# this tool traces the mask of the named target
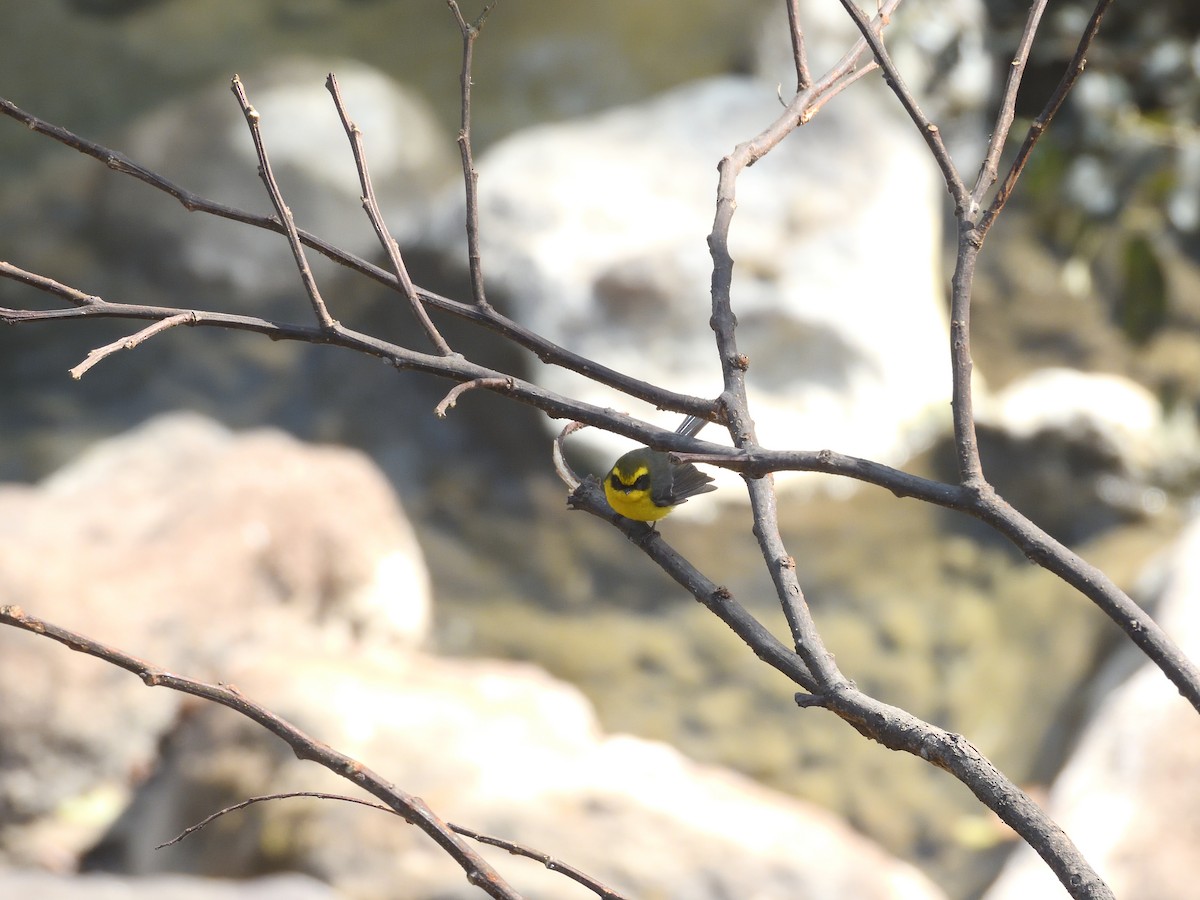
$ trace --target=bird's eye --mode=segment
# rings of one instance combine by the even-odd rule
[[[650,477],[648,473],[644,473],[636,479],[632,486],[632,489],[645,491],[649,489],[650,485]]]

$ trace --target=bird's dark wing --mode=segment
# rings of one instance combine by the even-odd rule
[[[679,504],[696,495],[716,490],[716,485],[712,484],[713,479],[690,463],[673,466],[672,492],[672,504]]]

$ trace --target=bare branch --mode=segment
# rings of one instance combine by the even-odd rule
[[[603,900],[628,900],[625,896],[612,889],[596,878],[546,853],[512,841],[478,832],[454,823],[446,823],[451,831],[476,841],[505,850],[511,854],[541,862],[548,870],[560,873],[593,891]],[[299,798],[310,798],[356,804],[395,815],[396,811],[388,806],[359,798],[319,791],[292,791],[252,797],[220,809],[185,829],[175,837],[155,847],[161,849],[178,843],[225,815],[262,802]]]
[[[1005,776],[975,747],[964,737],[932,726],[906,712],[874,699],[853,688],[820,698],[800,697],[804,706],[820,705],[836,713],[862,734],[893,750],[910,753],[948,772],[961,782],[986,806],[1026,841],[1042,857],[1071,897],[1077,900],[1114,900],[1113,893],[1087,862],[1069,837],[1023,792]]]
[[[941,137],[940,129],[923,113],[886,50],[880,31],[873,27],[873,21],[867,17],[854,0],[839,0],[854,21],[871,49],[876,61],[883,71],[885,79],[919,130],[941,171],[945,182],[957,209],[965,208],[968,200],[966,188]]]
[[[978,228],[981,239],[985,235],[1006,203],[1035,146],[1048,127],[1086,66],[1086,54],[1099,29],[1103,17],[1111,5],[1112,0],[1098,0],[1069,64],[1054,92],[1041,112],[1031,125],[1017,155],[991,204],[980,220]]]
[[[577,431],[587,427],[583,422],[572,422],[564,427],[553,443],[552,454],[552,459],[556,473],[566,486],[569,492],[573,493],[580,488],[581,481],[565,461],[564,446],[566,438]]]
[[[351,119],[346,108],[334,73],[327,76],[326,86],[332,96],[338,113],[350,142],[362,192],[362,202],[369,219],[386,254],[403,292],[409,301],[411,309],[432,345],[443,355],[451,355],[453,352],[433,323],[409,275],[397,242],[389,232],[376,198],[363,147],[363,138],[361,130]]]
[[[587,888],[604,900],[628,900],[625,895],[621,894],[594,877],[548,854],[512,841],[475,832],[464,827],[451,823],[450,827],[459,834],[489,845],[505,850],[511,854],[539,862],[551,871],[560,873]]]
[[[753,431],[747,407],[744,374],[749,361],[738,349],[735,333],[736,319],[732,311],[730,297],[733,273],[733,261],[729,248],[729,232],[736,207],[736,181],[741,171],[767,154],[798,126],[810,120],[828,92],[842,90],[851,83],[860,58],[867,48],[866,38],[861,38],[819,82],[796,96],[781,115],[758,135],[739,145],[718,164],[719,177],[715,218],[708,242],[713,262],[712,295],[712,323],[725,386],[721,399],[726,421],[733,425],[732,415],[741,423],[741,428],[730,429],[736,446],[744,446],[753,441]],[[879,14],[867,24],[868,30],[880,29],[901,0],[889,0],[880,7]]]
[[[863,693],[838,673],[831,660],[820,660],[823,672],[833,668],[838,680],[828,683],[813,675],[800,655],[788,649],[755,619],[727,588],[716,586],[672,549],[657,530],[613,515],[594,479],[583,482],[570,498],[570,505],[610,521],[647,555],[742,638],[759,658],[806,690],[796,698],[799,706],[828,708],[863,735],[891,749],[912,754],[951,773],[1044,857],[1072,897],[1090,900],[1110,900],[1113,896],[1073,843],[1047,815],[964,737],[946,731]],[[790,569],[785,559],[767,559],[773,574]],[[763,488],[763,496],[771,496],[772,488]],[[799,615],[808,615],[800,606]],[[761,527],[756,515],[756,531]]]
[[[463,44],[460,78],[461,106],[461,122],[457,142],[459,146],[464,180],[469,271],[475,305],[482,309],[490,309],[485,292],[482,270],[479,231],[478,173],[474,165],[471,141],[471,94],[474,44],[488,16],[499,0],[495,0],[487,5],[473,23],[466,22],[455,0],[447,0],[461,33]]]
[[[787,11],[796,72],[796,92],[801,93],[811,85],[812,79],[808,64],[806,46],[799,15],[799,0],[787,0]]]
[[[878,70],[878,64],[872,60],[841,75],[815,94],[814,99],[805,107],[798,124],[806,124],[832,99],[866,75]]]
[[[1023,32],[1010,65],[1005,88],[993,132],[971,196],[971,209],[969,216],[974,217],[983,197],[997,179],[999,158],[1007,141],[1015,116],[1016,99],[1033,43],[1047,0],[1033,0]]]
[[[45,276],[22,269],[5,261],[0,261],[0,276],[25,284],[51,294],[62,297],[78,307],[85,308],[96,308],[104,305],[104,301],[98,296],[90,295]],[[8,324],[16,324],[18,310],[0,308],[0,320]]]
[[[735,599],[728,589],[713,582],[666,542],[658,530],[640,522],[634,522],[616,514],[606,500],[602,488],[593,476],[580,480],[563,459],[561,446],[566,437],[581,427],[579,423],[573,423],[564,429],[555,443],[555,469],[568,486],[574,485],[568,501],[569,508],[582,510],[610,522],[680,585],[720,619],[761,659],[807,690],[815,691],[819,684],[810,673],[803,659],[794,651],[788,648]]]
[[[309,736],[287,721],[241,694],[234,686],[208,683],[173,674],[125,652],[26,613],[18,606],[0,605],[0,622],[52,639],[72,649],[95,657],[135,674],[149,687],[164,687],[222,705],[253,721],[277,736],[290,746],[298,759],[315,762],[370,793],[411,824],[415,825],[429,836],[462,867],[469,881],[493,897],[503,900],[521,900],[519,896],[487,862],[453,833],[452,829],[431,810],[424,801],[399,789],[358,761]]]
[[[839,670],[832,655],[826,648],[813,619],[796,575],[795,560],[787,552],[778,527],[777,499],[772,480],[768,477],[747,481],[754,522],[754,529],[766,567],[774,584],[797,651],[814,677],[820,693],[836,692],[849,686],[850,682]]]
[[[341,801],[360,805],[396,815],[396,811],[388,806],[354,797],[315,791],[294,791],[252,797],[220,809],[185,829],[173,838],[163,843],[156,845],[154,849],[159,850],[179,843],[208,825],[227,814],[247,808],[252,805],[263,802],[301,797]],[[452,824],[447,823],[452,830],[457,830]]]
[[[425,303],[490,330],[534,353],[542,362],[563,367],[657,407],[711,418],[715,408],[711,400],[669,391],[617,371],[560,346],[493,310],[454,300],[418,287],[416,292]],[[114,171],[129,175],[175,198],[188,211],[198,211],[285,235],[287,230],[277,219],[236,209],[195,194],[131,160],[119,152],[87,140],[62,127],[42,120],[1,97],[0,113],[19,122],[33,132],[52,138],[83,154],[99,160]],[[335,262],[391,288],[401,288],[395,275],[313,234],[297,229],[301,242]],[[88,296],[75,292],[66,295],[53,289],[53,280],[12,267],[0,268],[0,276],[22,280],[83,306]],[[8,311],[10,318],[0,309],[0,320],[10,323],[72,317],[60,311],[40,316],[30,311]],[[339,343],[321,334],[314,338],[298,336],[309,331],[284,326],[295,333],[287,336],[317,343]],[[103,316],[128,316],[111,305],[94,313]],[[206,324],[217,324],[221,314],[207,314]],[[133,317],[154,318],[159,316],[137,314]],[[259,324],[273,325],[257,318]]]
[[[189,324],[261,333],[273,339],[337,346],[380,358],[399,369],[436,375],[508,395],[546,412],[552,417],[584,420],[598,427],[647,443],[679,448],[688,440],[670,431],[607,408],[577,401],[506,373],[484,367],[455,355],[448,357],[419,353],[340,325],[332,332],[317,327],[293,325],[245,315],[198,310],[188,310]],[[93,317],[160,321],[180,315],[179,309],[109,302],[97,297],[84,307],[44,310],[28,310],[0,307],[0,321],[9,325]],[[59,293],[66,291],[80,298],[88,295],[44,278]],[[0,276],[25,271],[9,266],[0,268]],[[704,444],[705,449],[718,446]]]
[[[239,103],[249,128],[259,161],[259,173],[285,232],[304,287],[321,327],[333,331],[339,326],[331,316],[322,298],[304,252],[291,211],[283,200],[282,194],[272,171],[260,130],[260,115],[250,103],[240,78],[235,74],[231,82],[232,90]]]
[[[161,319],[129,337],[118,340],[99,348],[89,351],[85,360],[70,370],[70,375],[78,381],[88,370],[103,359],[122,350],[130,350],[156,334],[181,324],[196,324],[196,313],[189,311]]]
[[[440,418],[445,418],[449,410],[455,406],[459,397],[470,390],[478,388],[490,388],[511,390],[514,386],[513,380],[509,378],[480,378],[456,385],[435,408],[435,414]]]
[[[680,460],[718,466],[739,472],[751,480],[779,471],[807,471],[839,475],[881,486],[899,497],[914,498],[970,515],[984,522],[1009,539],[1024,556],[1061,578],[1095,603],[1157,665],[1191,705],[1200,713],[1200,670],[1146,612],[1101,571],[1044,532],[994,492],[988,484],[982,490],[925,479],[879,463],[829,451],[775,451],[756,449],[735,453],[677,453]]]

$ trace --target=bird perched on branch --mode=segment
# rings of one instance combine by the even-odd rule
[[[605,495],[610,505],[617,513],[626,518],[643,522],[654,522],[666,516],[676,507],[694,496],[715,490],[714,480],[690,463],[672,463],[668,453],[641,446],[625,454],[617,460],[604,479]],[[693,437],[707,424],[706,420],[689,415],[675,431],[680,434]]]

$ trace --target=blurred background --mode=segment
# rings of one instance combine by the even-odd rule
[[[795,711],[788,685],[599,521],[566,512],[564,490],[549,468],[549,430],[541,414],[476,391],[442,421],[431,412],[450,385],[324,348],[290,346],[225,332],[179,329],[102,362],[77,383],[66,374],[92,348],[135,330],[119,323],[88,322],[0,329],[0,481],[34,484],[98,443],[168,410],[195,410],[236,429],[273,425],[303,439],[364,450],[400,494],[433,582],[432,646],[444,655],[529,660],[583,689],[607,729],[670,742],[694,759],[730,766],[774,788],[823,805],[931,876],[952,898],[980,897],[1012,844],[961,786],[929,767],[869,745],[833,718]],[[1200,10],[1185,1],[1113,9],[1076,91],[1042,144],[982,255],[972,317],[985,469],[1004,497],[1131,590],[1194,511],[1200,367],[1200,131]],[[300,224],[375,260],[345,141],[323,89],[324,72],[338,72],[418,285],[468,300],[456,228],[459,33],[445,3],[378,0],[216,0],[48,0],[6,6],[0,96],[211,197],[266,213],[228,80],[239,72],[261,114]],[[844,671],[867,691],[970,738],[1022,785],[1048,785],[1075,741],[1095,676],[1120,642],[1116,630],[1080,598],[973,521],[868,488],[852,491],[828,478],[799,484],[782,514],[807,597]],[[493,235],[495,304],[573,348],[629,346],[625,332],[603,332],[623,303],[698,265],[667,247],[675,268],[626,281],[589,268],[582,296],[596,306],[540,318],[539,309],[575,295],[533,246],[538,221],[561,223],[530,194],[537,180],[559,186],[558,166],[580,148],[553,144],[574,122],[718,76],[754,78],[789,93],[776,3],[503,0],[490,18],[475,52],[474,136],[488,207],[503,235]],[[187,213],[171,200],[6,120],[0,122],[0,257],[111,300],[251,312],[298,322],[309,315],[283,243]],[[1022,3],[906,4],[896,23],[895,51],[919,98],[947,134],[960,169],[973,178],[1003,72],[1024,20]],[[735,484],[697,517],[664,524],[669,539],[783,634]],[[889,225],[934,237],[902,256],[932,274],[922,335],[895,334],[886,382],[930,362],[922,340],[944,341],[945,288],[953,259],[944,194],[916,167],[911,179],[929,203],[899,208]],[[888,460],[918,474],[954,479],[954,455],[936,387],[904,422],[860,424]],[[413,332],[392,294],[322,263],[316,269],[336,318],[401,343]],[[1064,2],[1047,14],[1018,105],[1018,134],[1058,81],[1090,8]],[[760,350],[769,370],[795,368],[816,384],[851,340],[800,310],[796,342]],[[539,378],[542,370],[515,349],[458,321],[439,319],[452,346],[485,363]],[[842,152],[864,178],[907,154],[903,122],[894,137],[852,137]],[[704,115],[695,95],[622,123],[612,141],[640,166],[635,139],[653,123]],[[764,236],[764,259],[736,270],[735,295],[790,282],[769,267],[792,245]],[[795,233],[836,220],[863,198],[859,183],[812,219],[797,200],[771,213]],[[841,393],[789,413],[784,392],[764,420],[843,415]],[[813,6],[809,33],[817,59],[845,33]],[[47,298],[0,281],[0,305],[47,305]],[[689,357],[716,395],[720,375],[701,347]],[[854,451],[835,433],[806,442],[787,433],[796,446]],[[892,231],[847,237],[861,252],[896,239]],[[764,104],[749,121],[767,125],[777,100],[756,86]],[[686,240],[705,260],[703,212]],[[692,377],[668,366],[651,374],[691,387]],[[597,451],[579,464],[600,472],[609,458]],[[753,134],[737,121],[724,147]],[[708,189],[690,199],[711,210],[712,173]],[[618,207],[638,220],[637,196]],[[866,273],[871,262],[837,259]]]

